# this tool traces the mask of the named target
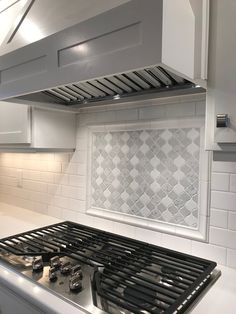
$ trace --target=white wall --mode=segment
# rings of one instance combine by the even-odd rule
[[[171,99],[148,101],[144,103],[131,104],[128,109],[126,103],[119,107],[95,109],[88,110],[80,114],[78,118],[77,139],[77,148],[74,154],[47,153],[35,154],[15,154],[4,153],[0,154],[0,201],[12,204],[64,219],[71,220],[148,242],[214,260],[223,265],[227,265],[236,268],[236,207],[233,207],[236,203],[236,154],[215,154],[212,169],[212,201],[210,223],[210,232],[209,243],[203,243],[184,238],[169,235],[128,225],[86,215],[85,213],[87,145],[86,132],[86,124],[93,124],[156,119],[176,119],[185,117],[204,116],[205,108],[204,96],[180,96]],[[17,169],[21,169],[23,177],[23,188],[17,188]]]

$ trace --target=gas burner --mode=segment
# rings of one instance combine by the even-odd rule
[[[123,293],[125,300],[133,306],[143,310],[144,309],[146,310],[155,308],[155,300],[157,296],[157,294],[153,291],[148,288],[137,285],[139,284],[134,284],[136,285],[129,286],[125,288]]]
[[[202,259],[120,236],[70,222],[64,222],[13,236],[0,240],[0,260],[15,270],[65,299],[80,305],[87,313],[98,313],[98,308],[101,314],[164,314],[169,313],[182,314],[208,284],[213,276],[211,274],[216,266],[214,262]]]

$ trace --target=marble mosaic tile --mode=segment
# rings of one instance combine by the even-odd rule
[[[180,128],[146,129],[139,130],[96,132],[92,132],[91,173],[91,206],[107,210],[158,221],[171,223],[192,228],[198,228],[199,171],[200,151],[200,128],[196,127]]]

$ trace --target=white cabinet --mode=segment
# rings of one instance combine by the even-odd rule
[[[15,103],[5,102],[0,102],[0,144],[31,144],[31,126],[30,111],[30,107],[26,105],[19,105]]]
[[[235,14],[236,10],[236,0],[230,0],[224,1],[220,0],[215,0],[211,2],[211,8],[209,58],[209,73],[207,99],[207,109],[206,132],[207,136],[206,141],[206,148],[216,150],[236,150],[236,64],[235,60],[236,52],[236,41],[235,37],[236,23],[236,18]],[[227,127],[217,127],[217,120],[216,118],[218,114],[228,114],[230,120]]]
[[[1,286],[0,289],[0,314],[15,314],[13,313],[22,314],[43,314],[42,312],[38,310],[29,303],[14,294],[7,289]]]
[[[23,149],[43,151],[44,150],[53,150],[57,151],[64,150],[71,150],[75,149],[76,123],[76,117],[74,113],[38,108],[22,102],[23,101],[5,101],[0,101],[0,150],[12,150]]]
[[[209,18],[209,0],[163,0],[163,17],[162,40],[162,63],[181,76],[183,76],[205,87],[207,76],[208,46]]]

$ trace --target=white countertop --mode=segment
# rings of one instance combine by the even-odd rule
[[[11,271],[0,264],[0,285],[1,282],[13,290],[17,290],[17,294],[21,290],[21,296],[24,298],[34,300],[34,304],[42,309],[51,313],[68,313],[79,314],[83,312],[70,304],[62,300],[35,284],[23,278],[19,275],[12,271]],[[231,314],[236,314],[236,269],[232,269],[224,266],[217,266],[222,272],[221,276],[210,290],[205,295],[191,313],[194,314],[220,314],[224,313]],[[0,204],[0,238],[6,237],[15,234],[48,225],[60,222],[60,220],[55,218],[37,213],[17,207],[1,203]],[[20,285],[22,289],[18,289]]]

